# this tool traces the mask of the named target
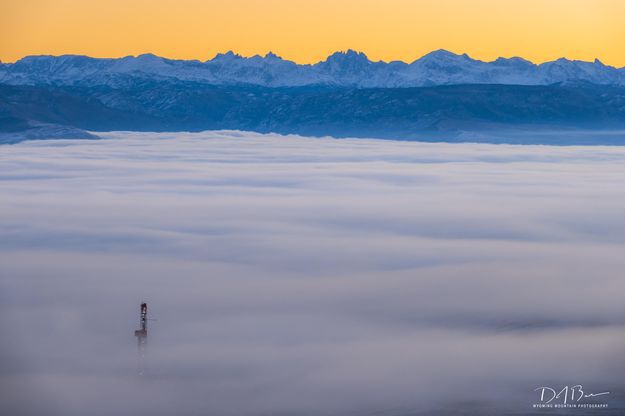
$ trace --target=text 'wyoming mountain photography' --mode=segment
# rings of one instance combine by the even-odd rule
[[[25,0],[0,4],[0,415],[23,416],[448,416],[625,415],[625,109],[625,2],[618,0],[124,0]]]

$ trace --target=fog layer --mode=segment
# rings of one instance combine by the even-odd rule
[[[536,387],[583,384],[588,391],[612,391],[603,399],[616,414],[623,409],[625,338],[625,231],[625,147],[568,147],[414,143],[357,139],[320,139],[224,131],[197,133],[103,133],[104,140],[32,141],[0,148],[0,413],[15,415],[329,415],[489,413],[532,414]],[[142,376],[138,376],[136,337],[140,301],[148,302],[151,319]]]

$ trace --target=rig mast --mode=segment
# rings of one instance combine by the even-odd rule
[[[138,355],[138,366],[137,371],[139,375],[144,375],[144,364],[146,352],[147,342],[147,303],[141,303],[140,308],[140,329],[134,331],[134,335],[137,337]]]

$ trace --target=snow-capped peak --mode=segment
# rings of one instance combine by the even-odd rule
[[[364,53],[349,49],[331,54],[324,60],[312,65],[300,65],[269,52],[263,56],[244,57],[232,51],[218,54],[213,58],[203,62],[195,60],[174,60],[160,57],[150,53],[114,59],[71,55],[56,56],[46,55],[26,57],[13,64],[0,64],[0,83],[13,84],[44,84],[67,85],[85,84],[94,85],[103,84],[115,86],[121,76],[126,80],[134,77],[182,80],[215,84],[250,84],[266,86],[338,85],[360,87],[408,87],[465,83],[480,83],[537,85],[576,80],[602,84],[625,85],[625,68],[619,69],[605,65],[596,58],[593,63],[562,58],[538,65],[519,57],[499,58],[491,62],[476,60],[465,54],[458,54],[442,49],[431,52],[409,64],[400,61],[386,62],[372,62]]]

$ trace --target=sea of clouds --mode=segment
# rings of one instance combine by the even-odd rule
[[[625,381],[625,148],[442,144],[356,139],[308,138],[225,131],[196,133],[104,133],[101,140],[31,141],[0,147],[0,413],[15,415],[318,415],[489,414],[531,414],[537,387],[583,384],[587,391],[612,391],[601,399],[617,414],[625,408],[622,392]],[[148,301],[151,317],[143,377],[137,374],[136,330],[140,301]]]

